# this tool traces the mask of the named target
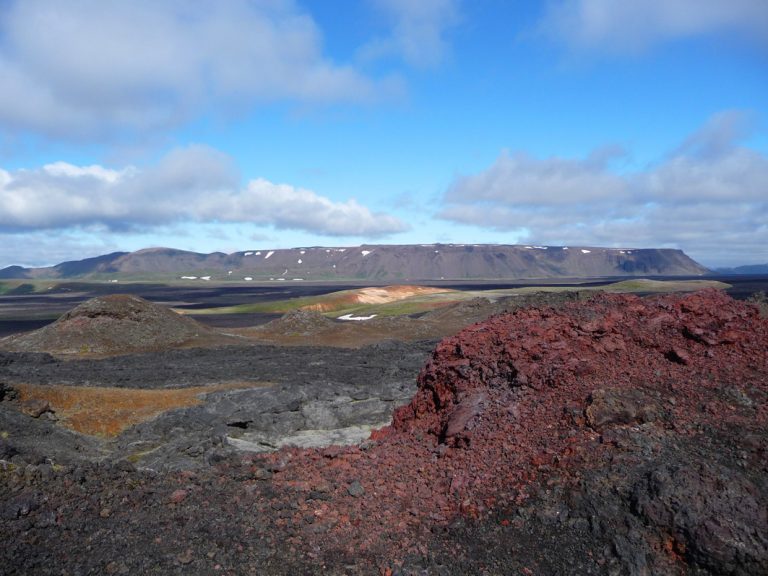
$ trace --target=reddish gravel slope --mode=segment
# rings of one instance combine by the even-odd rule
[[[287,453],[273,456],[283,469],[273,479],[274,486],[310,491],[318,486],[338,486],[332,505],[300,505],[293,520],[299,524],[304,514],[315,515],[315,527],[327,524],[330,531],[313,545],[323,548],[335,540],[351,554],[369,550],[395,558],[410,550],[417,554],[430,527],[451,522],[458,514],[480,519],[501,509],[511,510],[541,489],[541,483],[555,475],[558,484],[571,485],[591,470],[641,449],[651,453],[674,452],[718,434],[741,433],[732,445],[747,437],[753,449],[755,481],[743,479],[744,489],[764,505],[735,528],[727,529],[699,555],[720,569],[730,569],[734,564],[710,562],[718,547],[738,547],[740,539],[754,540],[739,569],[751,571],[768,559],[765,433],[768,416],[768,324],[755,309],[713,290],[692,295],[641,299],[635,296],[604,295],[559,309],[524,309],[494,317],[441,342],[419,377],[419,389],[412,402],[396,411],[393,426],[376,434],[378,444],[365,451],[353,449]],[[696,558],[666,554],[664,546],[686,551],[696,547],[697,529],[656,526],[649,530],[644,546],[662,556],[653,560],[666,570],[682,569]],[[717,489],[698,480],[695,487],[705,492],[697,523],[711,522],[707,511],[718,498]],[[364,495],[348,494],[347,486],[359,483]],[[738,504],[716,512],[739,516]]]

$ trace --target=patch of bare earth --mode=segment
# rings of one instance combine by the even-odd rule
[[[319,303],[303,306],[302,310],[321,312],[330,312],[359,304],[383,304],[395,302],[417,296],[421,296],[441,293],[452,292],[452,290],[422,286],[404,285],[394,285],[382,287],[370,287],[349,291],[339,294],[333,294],[325,298]]]
[[[271,385],[251,382],[226,382],[207,386],[152,390],[105,387],[65,386],[53,385],[13,384],[19,395],[20,407],[35,406],[53,413],[61,425],[80,433],[103,437],[114,437],[133,425],[149,420],[166,411],[203,404],[205,395],[219,391],[244,389]]]

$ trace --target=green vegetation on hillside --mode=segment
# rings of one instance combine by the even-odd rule
[[[422,313],[439,307],[474,298],[481,297],[493,300],[504,297],[542,292],[602,291],[616,293],[658,293],[695,291],[707,288],[725,289],[731,286],[725,283],[707,280],[680,280],[664,281],[641,279],[631,279],[601,286],[532,286],[512,289],[451,291],[439,293],[413,296],[387,303],[367,304],[353,301],[356,290],[346,290],[318,296],[297,298],[225,307],[202,309],[181,312],[194,315],[222,314],[267,313],[281,314],[300,309],[317,309],[322,307],[324,315],[335,318],[347,314],[359,315],[396,316]]]

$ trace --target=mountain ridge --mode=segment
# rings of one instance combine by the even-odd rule
[[[680,250],[647,248],[609,248],[589,246],[550,246],[479,244],[376,245],[349,247],[312,247],[240,251],[229,254],[215,252],[206,254],[169,248],[148,248],[133,252],[119,252],[37,268],[10,266],[0,270],[0,279],[92,279],[104,280],[137,277],[158,276],[183,280],[216,280],[251,281],[276,280],[365,280],[388,281],[413,280],[460,280],[611,277],[616,276],[687,276],[708,274],[709,270],[696,262]]]
[[[744,265],[733,267],[716,268],[715,271],[725,275],[761,275],[768,274],[768,263],[763,264],[756,264]]]

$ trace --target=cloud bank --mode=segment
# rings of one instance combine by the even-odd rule
[[[21,233],[44,229],[53,230],[99,227],[118,232],[147,230],[153,227],[186,222],[240,223],[301,231],[328,236],[357,236],[376,238],[404,231],[408,227],[396,218],[387,214],[373,212],[353,199],[342,202],[335,202],[312,191],[258,179],[240,188],[238,173],[229,157],[203,145],[172,150],[154,166],[143,169],[129,167],[118,170],[97,166],[76,166],[62,161],[31,170],[0,171],[0,231],[8,233]]]
[[[542,30],[551,37],[578,51],[600,51],[622,54],[643,52],[660,43],[682,38],[726,32],[735,32],[764,46],[768,46],[768,10],[763,0],[579,0],[559,0],[551,3],[541,24]]]
[[[768,260],[768,157],[740,144],[749,116],[741,112],[731,111],[716,116],[656,165],[629,174],[618,174],[610,170],[607,160],[613,155],[600,151],[585,159],[548,158],[539,160],[524,153],[502,152],[495,162],[484,171],[455,179],[444,195],[443,207],[437,217],[453,222],[508,232],[518,232],[531,242],[545,244],[670,247],[679,247],[712,265],[729,264],[734,254],[751,255]]]
[[[62,139],[98,139],[126,132],[133,135],[175,127],[214,101],[225,106],[243,106],[259,101],[283,99],[314,103],[367,100],[388,89],[349,66],[334,63],[322,54],[322,36],[314,21],[290,0],[205,2],[137,0],[74,0],[64,3],[57,0],[8,0],[0,12],[0,28],[4,40],[0,45],[0,127],[20,133],[29,132]]]

